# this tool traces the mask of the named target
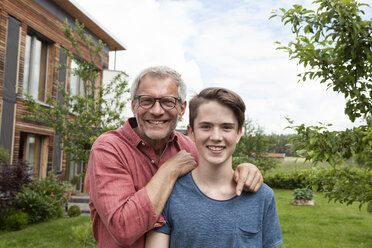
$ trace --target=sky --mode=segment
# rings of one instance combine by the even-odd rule
[[[259,126],[267,133],[285,134],[294,132],[285,128],[289,125],[285,117],[292,119],[295,124],[318,125],[322,123],[333,123],[331,130],[342,130],[361,124],[357,121],[353,124],[344,113],[345,101],[344,97],[316,81],[298,82],[297,74],[303,71],[303,67],[290,60],[285,52],[276,50],[275,40],[285,44],[293,38],[289,26],[284,26],[278,17],[268,20],[273,9],[283,8],[287,9],[295,3],[315,9],[309,0],[263,0],[259,1],[247,0],[115,0],[71,0],[89,14],[93,19],[116,39],[126,46],[127,50],[116,52],[116,63],[114,63],[115,53],[111,51],[109,69],[122,70],[128,74],[130,82],[142,70],[150,66],[165,65],[174,69],[181,74],[188,87],[188,99],[202,89],[208,87],[225,87],[237,92],[247,105],[246,118],[251,120],[255,125]],[[185,119],[178,125],[181,127],[187,125],[188,119],[186,111]],[[368,18],[372,16],[371,7],[365,8]],[[372,0],[363,0],[367,3],[372,6]]]

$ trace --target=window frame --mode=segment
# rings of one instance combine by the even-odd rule
[[[25,132],[21,132],[20,144],[22,148],[20,156],[20,159],[27,161],[29,165],[29,173],[34,177],[40,179],[44,179],[47,175],[48,152],[49,148],[48,149],[49,143],[49,137],[47,136],[34,133]]]
[[[51,46],[54,42],[41,34],[32,29],[28,28],[25,41],[24,69],[23,80],[23,86],[22,95],[30,94],[37,102],[45,104],[47,96],[48,90],[48,76],[50,68],[49,62],[51,53]]]

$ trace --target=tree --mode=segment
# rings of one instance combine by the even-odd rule
[[[96,63],[105,45],[100,40],[97,45],[93,40],[91,36],[86,34],[84,29],[84,25],[76,21],[76,29],[72,29],[66,20],[61,27],[74,48],[74,53],[70,51],[65,50],[65,55],[77,64],[77,68],[70,68],[66,65],[62,65],[58,67],[59,69],[66,68],[70,69],[72,75],[78,76],[83,82],[84,94],[80,95],[74,95],[64,88],[64,83],[59,81],[59,90],[63,97],[63,102],[59,102],[57,97],[49,95],[46,100],[47,106],[40,105],[30,96],[26,96],[25,103],[26,108],[33,114],[24,117],[47,125],[54,128],[57,136],[61,137],[61,149],[65,151],[69,156],[69,160],[79,163],[87,163],[89,158],[89,149],[97,137],[105,131],[122,126],[125,120],[121,115],[127,101],[123,96],[128,91],[126,78],[128,77],[124,72],[120,72],[111,82],[106,85],[102,86],[98,84],[97,79],[99,75],[96,68]],[[84,60],[78,44],[81,40],[89,50],[89,61]]]
[[[234,169],[238,164],[245,162],[250,162],[255,164],[259,168],[262,173],[266,172],[271,169],[276,167],[278,162],[274,159],[266,156],[270,143],[268,136],[264,134],[263,128],[254,126],[251,120],[247,120],[243,125],[243,133],[239,142],[237,145],[233,155],[233,165]]]
[[[293,149],[289,146],[289,140],[292,135],[288,134],[287,135],[281,134],[275,134],[273,133],[269,135],[268,136],[270,146],[268,148],[268,152],[273,153],[285,153],[287,157],[288,156],[295,156]]]
[[[288,52],[290,59],[295,59],[305,67],[305,72],[298,75],[302,81],[318,79],[336,92],[343,94],[346,100],[345,113],[353,123],[358,118],[363,118],[367,124],[343,131],[328,131],[329,124],[318,126],[293,125],[293,121],[289,120],[292,129],[296,131],[297,135],[293,137],[291,141],[298,154],[304,154],[307,160],[314,162],[327,161],[333,166],[336,175],[342,175],[341,171],[345,169],[339,166],[345,158],[357,157],[367,168],[368,175],[372,166],[372,121],[371,117],[372,109],[372,86],[371,82],[372,70],[372,21],[361,19],[364,12],[361,8],[368,5],[352,0],[317,0],[312,3],[318,6],[317,11],[309,10],[300,5],[293,5],[293,8],[276,10],[270,18],[280,16],[283,23],[291,25],[291,29],[296,39],[283,46],[279,41],[279,49]],[[362,205],[368,203],[367,211],[372,212],[372,183],[370,179],[346,180],[342,184],[349,183],[351,188],[356,184],[366,189],[362,196],[353,197],[351,192],[343,190],[343,187],[336,187],[341,183],[340,181],[333,182],[334,187],[324,187],[327,196],[331,199],[350,204],[356,201]],[[333,194],[327,194],[331,189]]]

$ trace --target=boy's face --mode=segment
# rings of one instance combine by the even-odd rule
[[[210,164],[219,165],[228,162],[231,164],[232,155],[236,146],[240,139],[243,130],[238,130],[238,122],[232,110],[225,106],[215,101],[210,101],[200,105],[198,108],[198,113],[194,121],[194,130],[191,129],[190,124],[188,127],[188,131],[191,138],[196,144],[199,154],[201,163],[206,162]]]

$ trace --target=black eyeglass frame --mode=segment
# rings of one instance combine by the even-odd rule
[[[141,108],[146,109],[151,109],[155,104],[158,101],[160,105],[163,109],[167,111],[171,110],[175,108],[177,104],[178,103],[176,102],[181,100],[181,98],[172,96],[166,96],[158,98],[148,95],[139,95],[135,96],[135,99],[138,99],[138,103]],[[154,100],[151,106],[149,107],[145,107],[141,105],[140,97],[148,97]],[[172,98],[174,101],[174,106],[170,108],[164,107],[162,103],[162,99],[166,99],[167,98]]]

